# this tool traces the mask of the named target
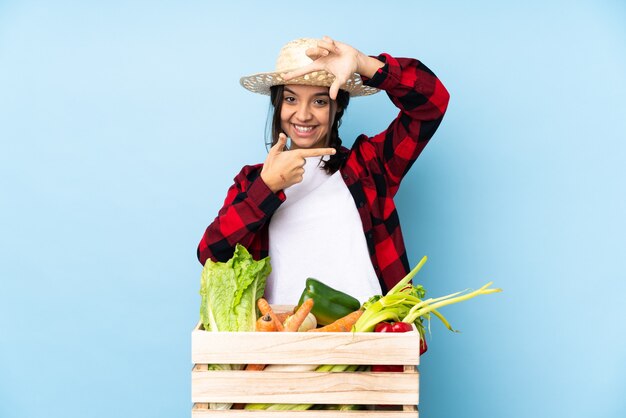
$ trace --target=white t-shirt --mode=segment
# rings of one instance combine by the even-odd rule
[[[272,216],[269,227],[269,255],[271,259],[272,271],[267,280],[265,295],[269,302],[275,304],[296,305],[305,287],[306,278],[312,277],[336,289],[352,295],[362,303],[374,295],[381,294],[381,288],[370,259],[361,221],[353,198],[338,171],[331,175],[327,174],[321,167],[319,157],[306,158],[305,172],[303,181],[284,190],[286,199]]]

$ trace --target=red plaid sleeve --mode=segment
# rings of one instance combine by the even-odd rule
[[[200,262],[204,265],[207,259],[224,262],[231,258],[237,243],[246,247],[256,260],[267,256],[267,250],[263,245],[262,233],[267,233],[267,228],[263,228],[276,210],[285,199],[285,195],[282,191],[276,194],[271,191],[260,177],[260,165],[244,167],[234,180],[234,184],[230,187],[223,205],[214,221],[208,226],[198,246],[197,255]]]
[[[394,58],[387,54],[381,54],[377,58],[386,64],[370,79],[364,78],[365,84],[385,90],[392,101],[400,110],[398,117],[392,122],[386,130],[366,140],[375,148],[372,152],[381,160],[389,189],[388,197],[393,197],[397,192],[399,184],[437,129],[441,122],[449,101],[449,93],[433,72],[418,60],[407,58]]]
[[[449,94],[435,75],[418,60],[406,58],[393,58],[385,53],[377,57],[386,64],[370,79],[363,77],[365,84],[385,90],[392,101],[400,109],[399,113],[386,130],[372,137],[360,135],[352,148],[342,172],[346,183],[355,200],[363,224],[365,235],[374,269],[379,278],[384,293],[409,272],[409,264],[396,206],[393,200],[401,181],[435,132],[441,122],[449,101]]]

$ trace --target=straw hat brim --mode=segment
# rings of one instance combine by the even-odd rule
[[[249,76],[241,77],[240,83],[243,87],[252,92],[266,95],[270,95],[270,87],[277,85],[305,85],[330,87],[335,78],[333,74],[322,70],[315,71],[305,75],[285,81],[281,75],[289,71],[279,72],[267,72],[254,74]],[[362,80],[358,73],[354,73],[340,89],[347,91],[351,97],[371,95],[380,91],[379,89],[364,85]]]

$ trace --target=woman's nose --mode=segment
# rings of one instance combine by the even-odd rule
[[[296,112],[296,118],[301,121],[306,121],[311,119],[312,115],[312,114],[307,103],[303,103],[298,106],[298,108]]]

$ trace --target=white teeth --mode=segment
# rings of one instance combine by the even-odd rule
[[[300,132],[304,133],[309,132],[313,130],[313,127],[309,126],[308,127],[296,125],[294,125],[295,129]]]

